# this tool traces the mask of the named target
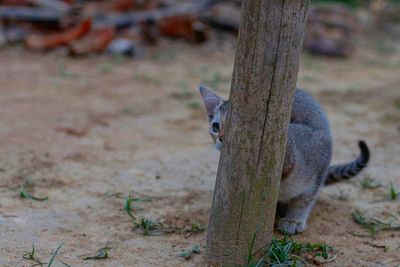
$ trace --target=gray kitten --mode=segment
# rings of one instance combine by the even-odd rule
[[[324,184],[328,184],[348,179],[356,175],[367,166],[369,159],[369,149],[364,141],[359,141],[360,155],[352,162],[345,164],[330,166],[332,154],[332,139],[327,118],[319,103],[308,93],[300,89],[296,89],[288,132],[288,136],[279,196],[276,221],[279,229],[290,234],[300,233],[305,230],[308,217],[320,190]],[[209,133],[214,141],[216,147],[219,151],[223,144],[225,121],[229,102],[224,100],[214,92],[204,86],[200,86],[200,91],[208,117],[210,127]]]

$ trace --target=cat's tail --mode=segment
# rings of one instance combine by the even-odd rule
[[[367,165],[369,161],[370,153],[367,145],[365,141],[360,140],[358,144],[360,149],[360,153],[358,157],[353,161],[349,163],[330,166],[328,170],[328,174],[324,184],[330,184],[338,182],[343,180],[347,180],[361,172]]]

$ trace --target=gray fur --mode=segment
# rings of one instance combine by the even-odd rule
[[[368,148],[364,142],[360,141],[361,155],[351,163],[329,167],[332,155],[332,139],[327,117],[317,101],[308,93],[300,89],[296,89],[291,117],[288,132],[288,136],[279,197],[278,215],[282,218],[278,218],[278,228],[282,231],[293,234],[305,231],[307,220],[321,188],[324,184],[327,177],[329,183],[345,179],[355,175],[368,165],[369,153]],[[210,129],[210,134],[216,146],[220,150],[223,143],[223,132],[228,103],[211,90],[201,85],[200,89],[209,119]],[[214,131],[215,123],[219,123],[219,132]],[[207,99],[212,99],[213,103],[218,103],[211,106]]]

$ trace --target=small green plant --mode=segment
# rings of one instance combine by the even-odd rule
[[[34,244],[32,244],[32,250],[30,251],[26,251],[23,255],[23,259],[28,260],[35,262],[36,263],[30,266],[41,266],[41,267],[47,264],[47,267],[51,267],[58,253],[64,244],[65,243],[61,243],[56,249],[53,253],[50,259],[49,263],[41,262],[43,261],[39,260],[35,254],[36,252]],[[64,266],[69,267],[69,265],[60,259],[58,257],[58,259]]]
[[[187,232],[194,233],[199,233],[205,231],[206,227],[198,223],[193,223],[190,228],[190,229],[187,230]]]
[[[367,217],[366,214],[357,210],[351,214],[354,222],[367,230],[368,230],[369,237],[370,236],[374,238],[378,229],[378,224],[375,222],[370,221]],[[363,235],[355,234],[357,236],[361,236]]]
[[[95,260],[104,259],[108,258],[108,252],[110,248],[108,245],[109,245],[109,241],[107,241],[106,246],[98,250],[96,255],[92,256],[87,256],[83,257],[83,260]]]
[[[369,236],[373,238],[375,238],[376,234],[380,231],[391,230],[400,230],[400,222],[398,218],[393,215],[390,216],[389,221],[386,221],[386,222],[374,217],[368,216],[366,212],[362,212],[358,210],[357,210],[352,213],[353,221],[357,224],[361,226],[369,232],[367,234],[363,234],[353,233],[353,235],[358,236]]]
[[[269,263],[273,265],[278,265],[283,266],[281,265],[297,266],[297,261],[299,261],[298,257],[294,254],[294,248],[300,246],[291,239],[286,236],[284,238],[279,240],[277,239],[273,239],[271,244],[268,250],[267,251],[267,255],[269,258]]]
[[[35,255],[35,247],[33,242],[32,244],[32,250],[30,251],[26,251],[23,255],[23,259],[28,260],[35,262],[35,264],[31,266],[42,266],[47,263],[40,262],[42,261]]]
[[[363,177],[363,178],[360,182],[361,187],[365,189],[376,188],[383,186],[373,178],[371,176],[367,175]]]
[[[330,254],[333,250],[333,248],[332,247],[322,243],[310,244],[312,243],[307,243],[303,249],[304,251],[309,252],[315,252],[314,256],[319,256],[325,259],[328,259]]]
[[[205,231],[206,230],[206,226],[204,226],[196,222],[192,223],[193,224],[182,226],[178,226],[173,224],[159,223],[157,226],[157,230],[161,233],[173,233],[184,234],[185,238],[187,238],[194,234],[200,233]]]
[[[20,193],[20,197],[22,198],[34,200],[39,201],[44,201],[48,199],[47,195],[46,197],[38,197],[34,196],[31,194],[22,189],[21,189]]]
[[[389,187],[389,196],[390,200],[396,200],[398,198],[399,194],[399,193],[396,188],[393,184],[392,182]]]
[[[156,230],[160,230],[159,229],[160,224],[156,221],[150,220],[151,219],[141,218],[140,222],[138,223],[136,228],[139,228],[143,230],[143,234],[145,235],[156,234],[152,231]],[[161,232],[157,232],[158,234]]]
[[[125,202],[124,209],[128,215],[128,216],[132,218],[135,223],[137,219],[136,218],[133,214],[132,211],[132,204],[133,200],[130,195],[129,195]]]
[[[336,258],[332,254],[334,250],[333,247],[320,243],[313,244],[311,243],[303,243],[295,242],[290,235],[285,234],[283,238],[280,239],[274,238],[269,246],[265,249],[261,258],[254,260],[254,258],[250,253],[248,259],[248,263],[247,267],[276,266],[293,266],[293,267],[306,265],[308,263],[302,258],[312,259],[316,260],[316,257],[321,257],[325,260],[328,260]],[[254,242],[254,236],[250,247],[249,254],[252,248]]]
[[[26,187],[31,185],[29,181],[27,181],[24,183],[25,184],[21,186],[19,194],[21,198],[33,200],[38,201],[44,201],[48,199],[48,197],[47,196],[43,197],[39,197],[35,196],[30,193],[26,191]]]
[[[167,224],[156,220],[153,220],[142,217],[139,218],[133,214],[132,210],[137,210],[141,207],[133,207],[131,203],[138,202],[136,203],[147,202],[152,201],[152,199],[145,197],[141,197],[133,198],[129,194],[125,201],[123,209],[128,215],[132,220],[133,226],[133,230],[139,230],[145,235],[161,235],[171,233],[175,233],[184,234],[186,238],[193,234],[198,233],[205,231],[206,227],[196,222],[192,223],[191,225],[179,226]],[[114,197],[114,194],[110,195]],[[111,197],[108,194],[107,197]]]
[[[190,249],[182,250],[178,255],[178,257],[182,257],[188,260],[194,255],[192,254],[199,254],[201,251],[200,247],[197,245],[193,245]]]
[[[152,200],[149,198],[137,197],[139,198],[132,198],[129,194],[126,200],[124,205],[124,209],[128,215],[128,216],[132,218],[132,219],[135,223],[137,222],[137,218],[134,216],[132,212],[133,208],[132,203],[135,202],[147,202]]]

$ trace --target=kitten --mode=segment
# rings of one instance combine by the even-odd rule
[[[345,164],[330,166],[332,151],[332,139],[327,118],[319,103],[308,93],[300,89],[296,89],[291,117],[288,129],[288,136],[279,196],[276,221],[279,229],[290,234],[300,233],[305,230],[310,212],[323,185],[349,179],[357,174],[366,167],[369,160],[369,149],[364,141],[359,141],[360,155],[352,162]],[[229,102],[223,99],[210,89],[200,85],[200,91],[208,118],[209,124],[209,133],[213,140],[217,149],[220,150],[223,144],[225,123]]]

